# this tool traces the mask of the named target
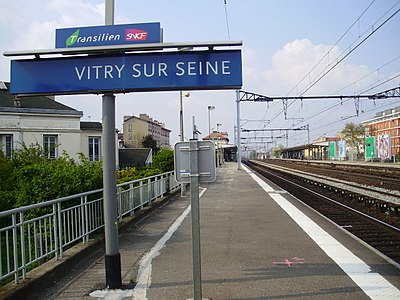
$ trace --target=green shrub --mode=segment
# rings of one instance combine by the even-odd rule
[[[161,148],[153,157],[153,166],[156,168],[160,169],[164,172],[174,171],[174,151],[170,149],[165,148]]]

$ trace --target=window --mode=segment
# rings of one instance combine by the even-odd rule
[[[13,137],[11,134],[7,134],[5,135],[0,135],[0,150],[2,151],[6,158],[11,158],[12,154]]]
[[[58,157],[57,150],[58,136],[56,135],[44,135],[43,138],[43,146],[45,154],[49,159],[54,159]]]
[[[132,132],[132,124],[128,124],[128,131],[131,132]]]
[[[99,161],[101,157],[101,137],[89,137],[89,161]]]

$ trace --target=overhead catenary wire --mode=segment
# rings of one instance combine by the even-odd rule
[[[316,67],[322,63],[322,62],[330,53],[340,42],[350,31],[359,21],[364,14],[365,14],[375,1],[376,0],[373,0],[368,6],[361,14],[350,26],[340,37],[334,44],[312,68],[304,76],[286,95],[289,95],[310,75],[312,71],[316,69]]]
[[[375,24],[391,11],[395,6],[399,4],[400,0],[388,10],[371,26],[372,30],[368,35],[364,38],[354,47],[344,51],[337,57],[338,61],[326,70],[319,74],[316,79],[303,90],[299,95],[303,95],[314,86],[331,71],[347,57],[359,47],[363,43],[377,31],[400,11],[400,9],[398,9],[378,26],[379,27],[374,28]],[[340,38],[335,44],[336,45],[349,31],[361,18],[374,2],[376,0],[373,0],[358,18],[353,23],[350,27]],[[291,91],[297,88],[298,85],[308,76],[311,71],[315,69],[318,64],[328,55],[331,50],[329,50],[325,55],[303,78]],[[293,105],[297,100],[293,100],[289,103],[286,103],[286,109]],[[277,116],[273,118],[272,117],[271,121],[276,119],[280,115],[284,112],[285,108],[280,110]],[[344,56],[339,59],[340,56],[347,52]],[[365,34],[368,30],[361,35],[361,36]]]
[[[352,53],[369,38],[380,29],[391,19],[398,13],[400,12],[400,9],[397,9],[395,12],[377,27],[376,28],[374,27],[375,23],[372,27],[372,31],[364,38],[357,44],[352,48],[347,51],[346,52],[343,57],[339,58],[341,56],[337,57],[338,61],[335,63],[325,71],[325,70],[321,73],[318,75],[317,79],[316,79],[303,90],[300,94],[301,95],[305,94],[308,91],[314,86],[329,73],[346,58]],[[344,50],[341,55],[345,52]]]
[[[348,52],[343,51],[338,57],[334,66],[326,69],[316,77],[317,78],[300,93],[301,96],[308,91],[332,70],[366,41],[370,37],[374,34],[400,11],[400,9],[398,9],[388,17],[389,12],[393,12],[393,8],[398,5],[399,1],[390,9],[384,14],[371,26],[355,40],[347,50]],[[350,30],[350,27],[330,49],[319,61],[291,91],[295,90],[305,78],[308,78],[310,73],[326,58],[332,50]],[[350,86],[355,84],[368,77],[379,71],[384,67],[389,65],[400,58],[400,55],[379,68],[365,75],[352,83],[339,90],[340,92]],[[364,89],[365,91],[369,91],[383,84],[398,78],[398,74],[393,75],[384,79],[380,78],[373,84]],[[372,1],[359,17],[352,24],[351,28],[360,23],[360,19],[375,1]],[[337,108],[338,106],[350,101],[350,99],[342,101],[340,103],[325,109],[322,113]],[[269,115],[270,123],[276,120],[282,113],[285,109],[280,109],[277,115]],[[306,122],[311,118],[322,115],[320,111],[319,113],[305,119],[304,122]],[[288,103],[286,108],[292,105],[295,101],[290,102],[292,103]],[[343,122],[343,120],[339,120],[333,124]],[[371,109],[369,107],[368,111],[372,111],[379,108]],[[266,118],[268,112],[266,111],[263,118]],[[380,20],[384,20],[381,23]]]
[[[300,95],[304,94],[316,84],[332,70],[348,56],[353,52],[363,43],[392,18],[400,11],[400,9],[398,9],[378,26],[379,27],[374,28],[374,25],[392,10],[395,6],[399,4],[400,0],[398,2],[385,12],[386,13],[377,20],[372,27],[372,31],[364,38],[354,47],[348,50],[349,51],[325,72],[318,74],[319,78],[316,79],[301,92]],[[271,118],[271,122],[275,120],[280,115],[284,112],[285,108],[283,108],[274,116],[276,117]],[[293,100],[289,103],[286,103],[286,109],[293,105],[297,100]],[[356,24],[359,19],[372,4],[374,0],[361,15],[353,24]],[[309,73],[304,77],[305,79]],[[362,34],[364,35],[367,31]],[[342,51],[341,55],[344,53]],[[296,87],[291,90],[294,90],[297,86]],[[341,38],[344,36],[343,34]]]

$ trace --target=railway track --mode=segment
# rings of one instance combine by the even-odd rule
[[[287,160],[280,160],[276,159],[274,160],[267,160],[268,164],[271,164],[284,167],[288,167],[292,169],[301,170],[308,172],[322,175],[327,174],[331,177],[337,178],[372,186],[383,188],[394,191],[400,191],[400,169],[392,167],[380,167],[364,165],[356,166],[354,165],[338,164],[326,162],[323,163],[315,161]]]
[[[309,181],[299,178],[299,175],[294,176],[287,171],[283,172],[276,169],[271,169],[256,162],[246,162],[248,166],[287,191],[343,228],[381,253],[400,268],[400,217],[398,211],[391,213],[386,212],[377,214],[372,213],[368,208],[361,210],[360,207],[353,204],[358,202],[357,195],[353,193],[351,198],[335,187],[329,186],[326,182],[322,184]],[[346,201],[342,200],[346,197]]]

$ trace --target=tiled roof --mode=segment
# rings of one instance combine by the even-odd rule
[[[81,120],[80,125],[81,130],[89,130],[98,131],[102,131],[102,123],[98,122],[94,122],[82,121]]]
[[[3,111],[5,110],[18,111],[35,110],[36,113],[38,110],[42,110],[46,112],[55,111],[62,111],[67,112],[73,114],[82,114],[82,112],[65,105],[54,100],[49,97],[43,96],[22,96],[18,97],[19,101],[19,105],[16,106],[14,102],[15,96],[10,94],[9,91],[10,83],[6,82],[2,83],[0,90],[0,107]],[[3,88],[6,87],[6,89]]]

